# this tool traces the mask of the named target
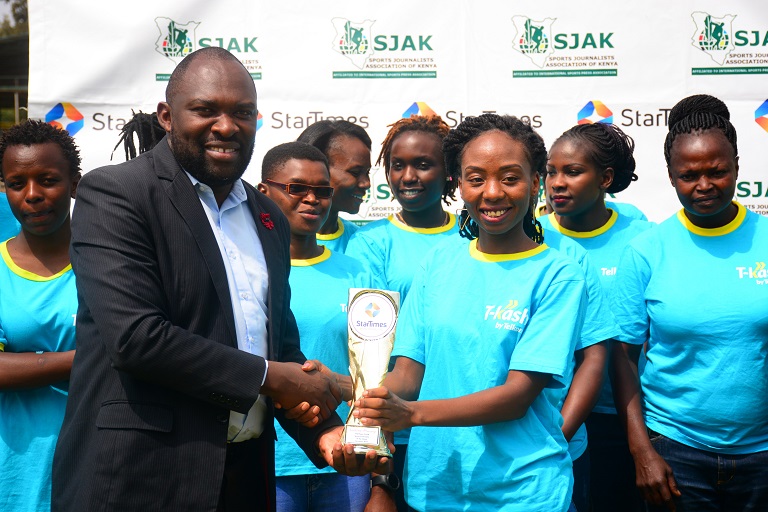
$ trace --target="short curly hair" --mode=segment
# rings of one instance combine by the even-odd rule
[[[54,143],[60,147],[65,158],[69,164],[69,170],[72,177],[81,171],[81,160],[79,151],[72,136],[66,130],[60,129],[50,124],[36,120],[29,120],[14,126],[0,135],[0,179],[3,178],[2,164],[5,152],[9,147],[22,145],[27,146],[38,144]]]
[[[429,116],[411,115],[410,117],[401,119],[390,125],[390,129],[385,139],[382,143],[382,148],[375,165],[383,164],[388,176],[390,169],[390,160],[392,148],[395,139],[402,134],[406,132],[413,131],[433,134],[439,139],[441,153],[442,151],[442,143],[450,131],[450,127],[444,122],[440,116],[434,115]],[[455,193],[457,186],[457,180],[451,179],[446,181],[442,195],[443,201],[448,201],[449,198],[454,201],[456,200]]]

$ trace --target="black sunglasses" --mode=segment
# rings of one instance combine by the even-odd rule
[[[327,199],[333,197],[334,189],[330,186],[315,186],[298,183],[286,183],[288,184],[280,183],[266,178],[265,182],[279,187],[285,190],[290,195],[300,197],[307,196],[311,190],[314,196],[319,199]]]

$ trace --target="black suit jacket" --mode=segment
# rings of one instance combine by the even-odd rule
[[[66,414],[53,461],[53,511],[138,510],[189,511],[216,510],[224,470],[229,410],[246,413],[258,397],[266,366],[263,358],[237,350],[234,319],[225,268],[214,236],[195,189],[163,139],[153,150],[127,163],[93,170],[80,181],[72,223],[71,257],[78,287],[77,350],[72,370]],[[277,206],[247,183],[248,205],[255,218],[269,273],[268,318],[269,360],[303,362],[295,320],[289,308],[289,226]],[[314,454],[314,440],[324,427],[341,423],[337,416],[311,431],[279,417],[281,423],[318,466],[325,463]],[[262,437],[275,435],[270,416]],[[275,226],[268,230],[260,215],[268,214]]]

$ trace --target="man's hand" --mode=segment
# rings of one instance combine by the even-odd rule
[[[350,376],[334,372],[328,368],[319,360],[307,360],[301,368],[305,371],[312,371],[316,370],[325,375],[336,380],[342,391],[342,401],[351,402],[354,397],[354,389],[352,380]]]
[[[656,506],[665,506],[672,512],[676,510],[674,499],[681,496],[671,468],[655,450],[650,448],[635,458],[636,474],[636,483],[646,501]]]
[[[341,437],[343,430],[342,425],[328,429],[319,436],[317,443],[318,450],[328,464],[338,472],[350,476],[358,476],[374,472],[385,474],[391,472],[391,459],[387,457],[377,457],[375,450],[370,450],[364,455],[358,455],[354,453],[353,445],[349,444],[342,446]],[[394,446],[390,444],[389,449],[394,453]]]
[[[269,396],[282,407],[288,409],[294,409],[303,402],[319,407],[320,419],[325,420],[330,416],[339,404],[341,400],[341,390],[335,380],[324,375],[317,371],[303,371],[300,364],[287,362],[270,362],[265,382],[261,389],[262,393]],[[311,407],[303,412],[311,412]],[[300,409],[293,413],[301,413]]]
[[[320,406],[312,406],[307,402],[302,402],[291,409],[286,410],[285,415],[286,419],[293,420],[301,424],[307,428],[312,428],[320,422]],[[281,409],[282,405],[276,401],[274,405],[276,409]]]

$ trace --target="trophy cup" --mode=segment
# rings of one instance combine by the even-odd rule
[[[354,400],[361,398],[364,390],[381,386],[388,370],[390,356],[394,343],[395,330],[399,308],[399,292],[353,288],[349,292],[348,317],[348,335],[350,368],[354,389]],[[342,436],[342,444],[352,444],[356,454],[364,454],[373,448],[379,456],[392,456],[380,427],[365,426],[353,415],[355,405],[350,410]]]

